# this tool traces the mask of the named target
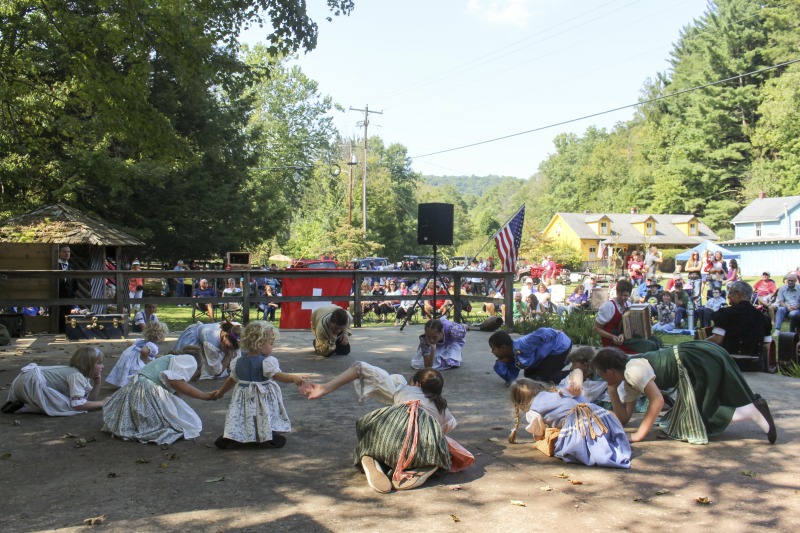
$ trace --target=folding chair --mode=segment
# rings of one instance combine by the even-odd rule
[[[192,323],[196,322],[198,316],[203,317],[208,317],[206,304],[196,303],[192,305],[192,318],[191,316]],[[217,305],[212,304],[212,321],[217,322]]]

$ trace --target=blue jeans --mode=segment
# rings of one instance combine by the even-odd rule
[[[797,327],[799,321],[800,323],[800,310],[794,310],[790,311],[787,307],[778,307],[776,314],[775,325],[775,330],[780,330],[783,322],[788,315],[790,327],[790,331],[794,331]]]

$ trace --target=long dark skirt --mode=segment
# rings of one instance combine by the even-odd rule
[[[402,403],[372,411],[360,418],[355,425],[359,442],[354,452],[354,464],[359,467],[362,456],[369,456],[392,468],[396,468],[406,437],[410,417],[408,404]],[[418,427],[417,448],[413,459],[406,469],[416,469],[435,466],[445,471],[450,470],[451,462],[447,443],[439,423],[424,411],[418,410]],[[410,457],[413,435],[407,446],[406,457]]]

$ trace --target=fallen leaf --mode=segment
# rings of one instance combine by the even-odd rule
[[[9,453],[5,453],[1,455],[0,456],[0,460],[6,460],[11,458],[13,454]]]
[[[61,437],[62,439],[77,438],[77,435],[70,433],[66,433]]]
[[[583,482],[578,480],[571,480],[571,483],[574,485],[583,485]]]
[[[115,472],[111,472],[106,476],[109,478],[115,478],[120,477]]]
[[[159,467],[162,468],[168,468],[168,463],[160,463]]]
[[[488,439],[488,441],[493,442],[501,442],[499,441],[501,440],[496,437],[492,437]]]
[[[450,516],[453,521],[456,522],[461,522],[461,519],[455,515],[453,514],[450,515]]]
[[[656,491],[655,492],[656,495],[662,495],[670,493],[670,490],[665,488],[663,488]]]
[[[223,481],[225,479],[224,476],[222,476],[220,477],[212,478],[205,480],[206,483],[210,483],[219,482]]]
[[[697,497],[695,501],[700,504],[707,505],[708,505],[712,503],[710,499],[707,497]]]
[[[105,515],[101,515],[96,517],[84,519],[83,524],[92,526],[101,525],[104,523],[105,519]]]
[[[176,453],[171,453],[173,454],[163,454],[171,460],[175,460],[179,459],[179,457]]]
[[[448,485],[447,487],[449,490],[456,491],[462,490],[462,486],[459,484],[455,485]]]
[[[743,470],[741,473],[741,474],[749,477],[753,477],[753,478],[757,476],[757,474],[755,471],[749,470]]]
[[[526,505],[523,501],[517,500],[510,500],[510,502],[513,506],[514,505],[522,507],[526,507]]]
[[[21,421],[17,419],[16,418],[13,422],[14,427],[15,426],[19,426],[21,425]]]
[[[569,475],[568,475],[563,472],[556,474],[553,476],[562,479],[568,479],[569,477]]]
[[[648,502],[648,500],[639,496],[636,496],[632,498],[634,502]]]
[[[542,491],[552,491],[552,487],[548,486],[543,486],[538,488]]]
[[[75,448],[80,448],[85,447],[87,443],[86,439],[81,438],[77,438],[74,445]]]
[[[135,460],[136,465],[137,464],[145,464],[150,463],[150,460],[145,459],[141,458],[139,458]]]

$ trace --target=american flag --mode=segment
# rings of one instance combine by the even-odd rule
[[[525,206],[523,205],[507,224],[495,235],[495,240],[497,247],[499,257],[503,272],[515,272],[521,240],[525,213]],[[504,281],[499,279],[496,285],[498,291],[501,295],[505,295]]]

